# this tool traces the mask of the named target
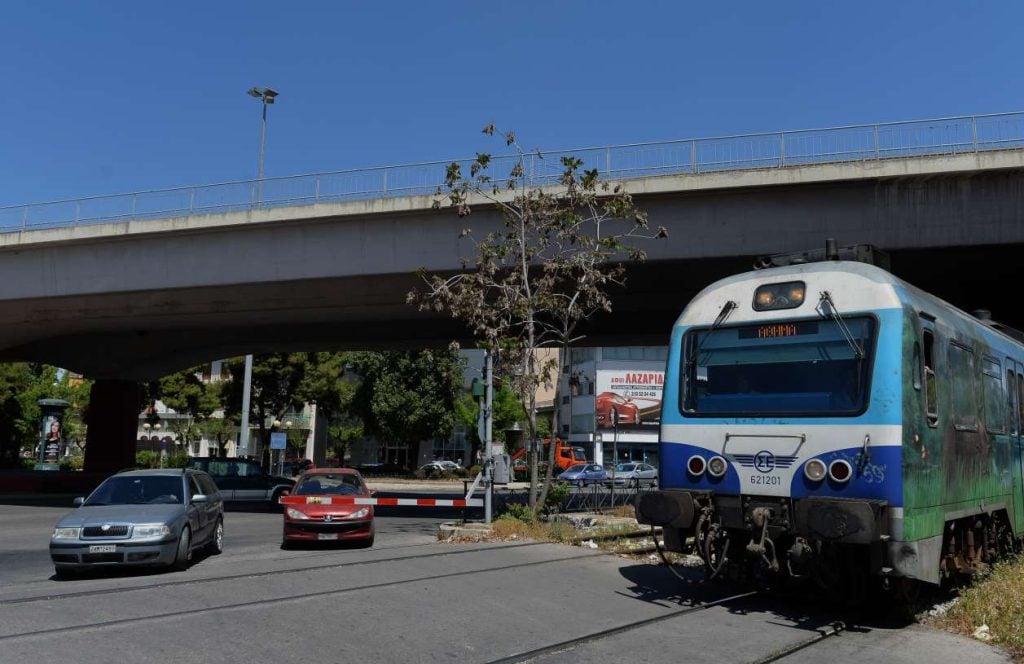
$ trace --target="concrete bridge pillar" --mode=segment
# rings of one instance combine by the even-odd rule
[[[136,381],[111,379],[98,379],[92,384],[88,413],[87,442],[83,469],[88,472],[105,472],[112,473],[135,465],[139,413],[141,405],[141,385]]]

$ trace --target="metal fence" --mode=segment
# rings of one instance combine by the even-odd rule
[[[596,168],[604,179],[623,179],[672,174],[697,174],[859,161],[874,161],[902,157],[958,154],[1024,147],[1024,112],[1014,112],[840,127],[714,137],[553,151],[525,157],[524,177],[531,187],[556,183],[561,172],[561,157],[571,155],[583,160],[585,169]],[[451,160],[348,170],[263,179],[261,189],[257,179],[0,207],[0,233],[128,220],[141,220],[344,201],[365,200],[434,194],[443,183],[447,165],[456,160],[467,169],[472,159]],[[510,170],[518,157],[507,155],[492,159],[492,172],[498,180]]]

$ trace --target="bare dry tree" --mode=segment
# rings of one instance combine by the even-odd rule
[[[408,293],[408,301],[424,310],[447,313],[466,324],[481,346],[499,355],[500,366],[526,412],[529,441],[537,440],[536,395],[542,385],[550,388],[557,378],[561,363],[569,364],[569,347],[583,338],[576,335],[578,323],[613,308],[609,290],[624,286],[625,261],[644,261],[647,253],[638,245],[643,240],[668,237],[664,227],[650,229],[646,213],[637,208],[625,187],[600,180],[598,169],[584,169],[584,161],[573,156],[560,156],[555,174],[540,181],[530,175],[545,158],[539,150],[525,151],[512,132],[499,134],[514,154],[496,159],[479,152],[466,173],[458,162],[448,165],[444,185],[437,190],[434,209],[453,209],[462,218],[469,217],[475,206],[493,206],[501,215],[502,225],[478,238],[467,224],[460,235],[471,241],[476,255],[463,259],[463,271],[449,276],[421,273],[426,288]],[[544,483],[540,483],[538,445],[531,445],[529,459],[530,482],[529,505],[535,510],[544,503],[552,478],[556,445],[550,444]],[[560,348],[559,359],[540,359],[537,350],[547,347]],[[499,179],[490,175],[497,162],[509,168]],[[497,131],[493,124],[482,130],[490,137]]]

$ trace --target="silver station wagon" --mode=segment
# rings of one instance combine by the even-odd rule
[[[213,480],[204,472],[188,469],[154,469],[121,472],[108,478],[86,498],[75,498],[77,509],[62,517],[53,529],[49,550],[58,578],[79,570],[107,566],[164,566],[182,569],[188,566],[194,551],[202,549],[216,555],[224,549],[223,500]]]

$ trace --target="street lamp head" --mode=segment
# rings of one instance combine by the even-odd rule
[[[258,99],[262,99],[263,103],[272,104],[279,93],[273,89],[253,87],[246,92],[251,96]]]
[[[154,430],[158,430],[161,429],[161,424],[157,423],[153,425]]]
[[[288,421],[285,421],[284,425],[286,428],[290,428],[292,425],[293,424],[291,420],[286,420]]]
[[[272,421],[272,427],[275,428],[279,428],[281,425],[281,421],[276,419]]]
[[[151,427],[152,426],[148,423],[144,423],[142,426],[142,427],[145,431],[149,431]]]

